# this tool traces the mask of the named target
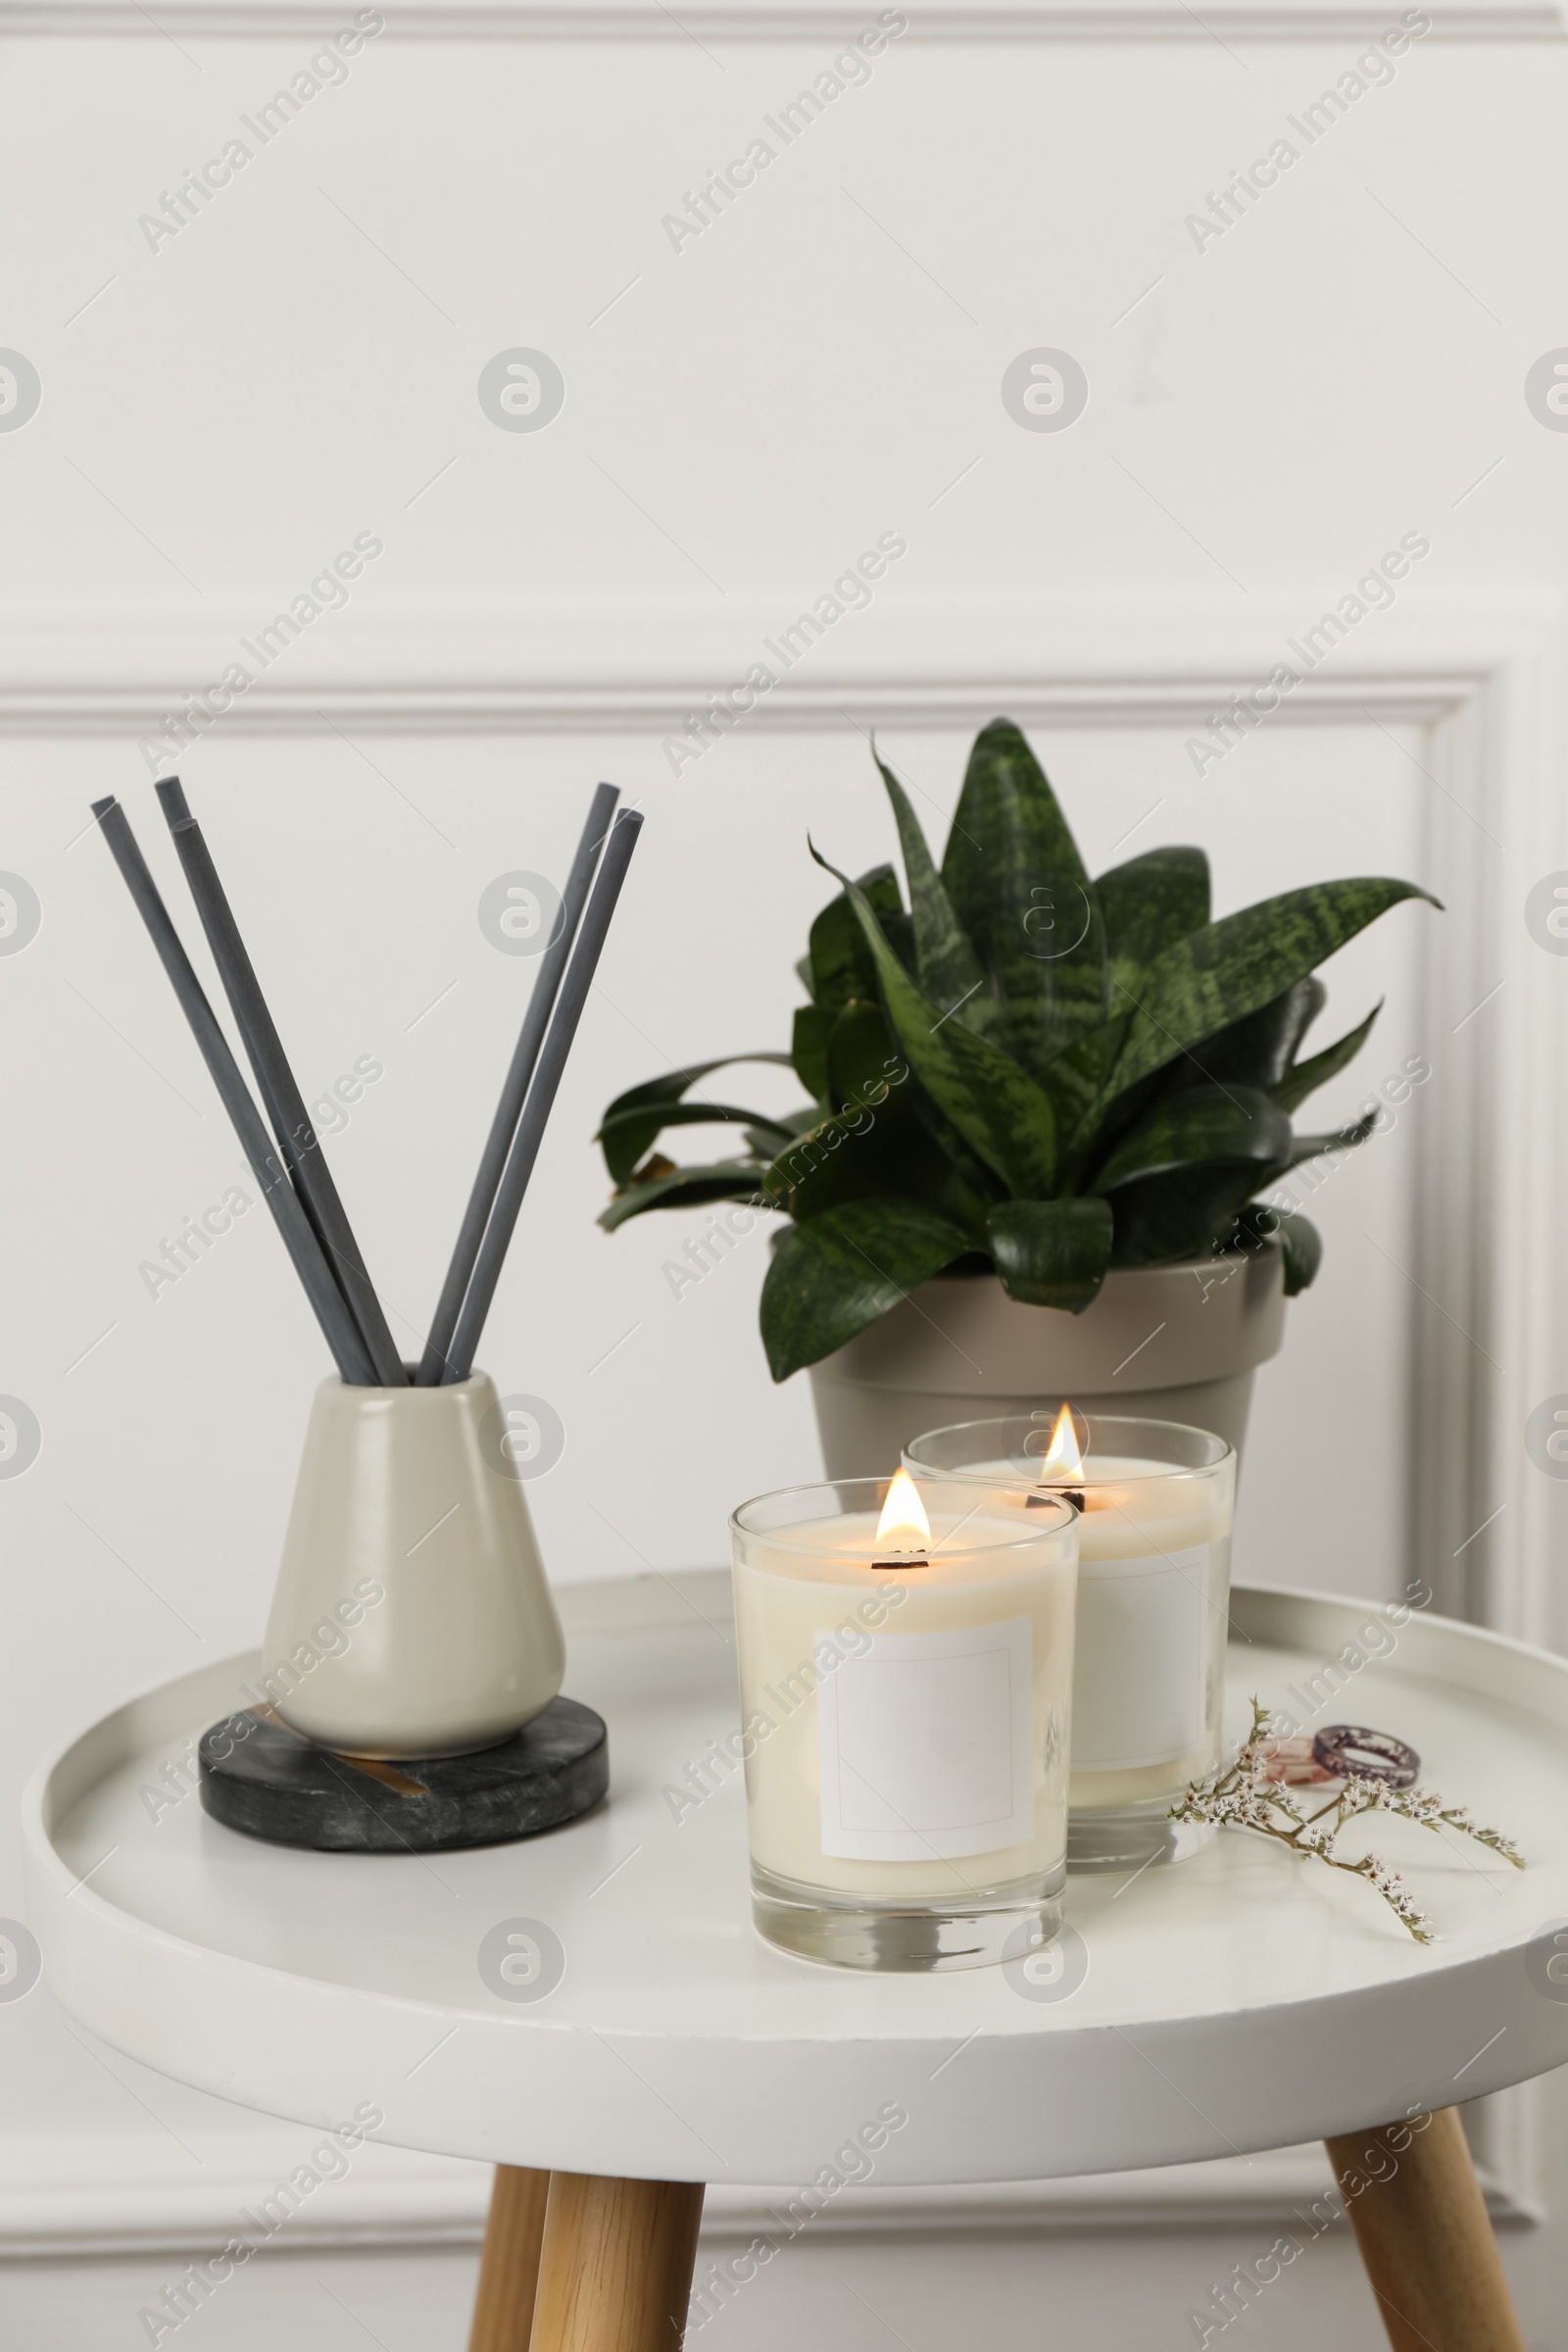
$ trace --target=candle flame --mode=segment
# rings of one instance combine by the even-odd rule
[[[907,1471],[901,1466],[890,1482],[876,1532],[876,1541],[896,1549],[924,1550],[930,1544],[930,1526],[917,1490]]]
[[[1070,1405],[1064,1401],[1057,1415],[1041,1468],[1041,1479],[1078,1483],[1084,1479],[1084,1462],[1079,1448]]]

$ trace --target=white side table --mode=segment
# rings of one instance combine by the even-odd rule
[[[1137,1880],[1071,1879],[1065,1973],[1032,1984],[1014,1968],[920,1979],[835,1972],[773,1951],[751,1929],[740,1775],[712,1764],[710,1745],[738,1720],[726,1574],[564,1588],[570,1691],[602,1710],[611,1726],[612,1797],[595,1816],[532,1842],[424,1858],[322,1856],[251,1841],[210,1821],[194,1793],[193,1739],[233,1705],[252,1657],[182,1677],[108,1715],[38,1770],[25,1800],[31,1916],[54,1990],[84,2024],[126,2054],[220,2097],[329,2129],[368,2101],[389,2141],[499,2165],[471,2352],[674,2352],[706,2182],[808,2182],[850,2135],[864,2132],[880,2184],[1023,2180],[1180,2162],[1327,2137],[1396,2352],[1520,2352],[1521,2342],[1453,2104],[1568,2062],[1568,1663],[1445,1620],[1412,1619],[1389,1658],[1353,1669],[1329,1713],[1396,1733],[1421,1750],[1423,1778],[1524,1844],[1524,1874],[1470,1843],[1378,1821],[1380,1850],[1410,1869],[1443,1939],[1418,1948],[1370,1888],[1234,1834],[1193,1861]],[[1245,1729],[1249,1693],[1282,1705],[1370,1621],[1366,1604],[1243,1588],[1235,1593],[1230,1730]],[[710,1795],[681,1806],[666,1794],[706,1759]]]

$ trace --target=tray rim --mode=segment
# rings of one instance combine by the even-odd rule
[[[603,2119],[585,2131],[544,2111],[581,2097],[580,2053],[590,2034],[631,2068],[676,2046],[699,2079],[724,2080],[723,2100],[733,2102],[736,2078],[753,2076],[756,2100],[780,2100],[781,2066],[826,2075],[842,2107],[846,2077],[920,2067],[962,2041],[945,1989],[973,1980],[935,1978],[929,2024],[858,2036],[826,2018],[823,2032],[605,2028],[519,2011],[493,2018],[456,2009],[451,2001],[348,1985],[205,1945],[126,1909],[79,1880],[54,1835],[88,1790],[148,1743],[195,1719],[197,1691],[246,1670],[245,1653],[144,1687],[57,1743],[31,1774],[23,1805],[27,1873],[42,1912],[75,1914],[62,1998],[112,2044],[169,2074],[170,2012],[190,2004],[227,2015],[262,1987],[299,2033],[343,2034],[352,2017],[368,2036],[401,2021],[461,2019],[478,2027],[492,2074],[503,2054],[538,2111],[526,2129],[473,2095],[390,2117],[384,2137],[412,2148],[557,2168],[672,2179],[775,2180],[800,2168],[777,2157],[715,2168],[693,2152],[691,2133],[629,2101],[613,2126],[614,2158],[606,2159]],[[1242,2003],[1222,2011],[1176,2010],[1127,2021],[1138,2042],[1099,2019],[1081,2027],[1020,2015],[1018,2031],[986,2034],[988,2065],[1028,2063],[1056,2124],[1068,2125],[1058,2148],[1034,2133],[975,2126],[976,2083],[947,2129],[940,2164],[891,2143],[886,2184],[1040,2179],[1186,2161],[1218,2154],[1214,2133],[1242,2152],[1388,2121],[1395,2102],[1369,2063],[1364,2087],[1323,2092],[1304,2117],[1299,2103],[1274,2124],[1248,2090],[1224,2109],[1228,2126],[1164,2118],[1153,2145],[1134,2123],[1141,2082],[1126,2053],[1159,2072],[1197,2062],[1247,2078],[1265,2035],[1287,2025],[1308,2044],[1351,2033],[1368,2053],[1399,2041],[1408,2087],[1413,2014],[1450,2026],[1483,2002],[1520,2028],[1467,2076],[1465,2097],[1479,2096],[1568,2062],[1568,2004],[1550,2004],[1527,1987],[1518,1955],[1543,1930],[1520,1922],[1503,1942],[1433,1957],[1419,1976]],[[1568,1726],[1568,1660],[1507,1636],[1415,1609],[1398,1633],[1406,1670],[1454,1688],[1449,1662],[1465,1662],[1461,1690],[1521,1704],[1553,1728]],[[582,1639],[599,1613],[601,1634],[686,1624],[691,1598],[720,1595],[728,1570],[593,1580],[560,1590],[564,1616]],[[1315,1627],[1341,1637],[1397,1604],[1250,1582],[1232,1588],[1238,1624],[1296,1648],[1315,1646]],[[176,2077],[249,2106],[314,2124],[331,2119],[304,2079],[253,2090],[261,2061],[216,2080],[212,2060]],[[784,2099],[802,2118],[824,2110],[823,2084],[803,2081]],[[1115,2128],[1086,2128],[1103,2076],[1108,2103],[1126,2111]],[[652,1604],[629,1621],[612,1596]],[[143,2019],[131,1987],[138,1977],[152,2019]]]

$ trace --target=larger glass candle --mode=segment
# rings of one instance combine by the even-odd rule
[[[734,1585],[755,1922],[768,1939],[810,1958],[873,1970],[949,1970],[1000,1961],[1009,1935],[1036,1945],[1059,1929],[1065,1866],[1068,1735],[1079,1514],[1065,1501],[899,1474],[893,1479],[860,1479],[780,1492],[747,1503],[733,1515]]]
[[[1211,1826],[1171,1822],[1168,1810],[1190,1782],[1219,1762],[1235,1476],[1235,1452],[1209,1432],[1158,1420],[1073,1414],[1064,1403],[1030,1415],[988,1419],[935,1430],[910,1444],[905,1458],[916,1475],[956,1478],[978,1485],[990,1511],[1022,1481],[1040,1498],[1070,1495],[1081,1509],[1076,1652],[1073,1690],[1068,1867],[1116,1871],[1182,1859],[1212,1839]]]

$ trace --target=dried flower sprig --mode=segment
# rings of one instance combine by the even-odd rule
[[[1334,1852],[1336,1838],[1349,1823],[1365,1813],[1388,1812],[1436,1832],[1446,1826],[1468,1836],[1522,1870],[1525,1859],[1514,1841],[1498,1832],[1476,1824],[1465,1806],[1446,1807],[1439,1794],[1418,1787],[1398,1790],[1383,1781],[1362,1775],[1347,1776],[1338,1795],[1311,1814],[1302,1814],[1299,1801],[1267,1777],[1272,1745],[1268,1711],[1252,1698],[1253,1726],[1230,1765],[1191,1784],[1170,1817],[1256,1831],[1337,1869],[1365,1878],[1384,1898],[1417,1942],[1433,1941],[1433,1926],[1398,1874],[1373,1854],[1348,1862]]]

